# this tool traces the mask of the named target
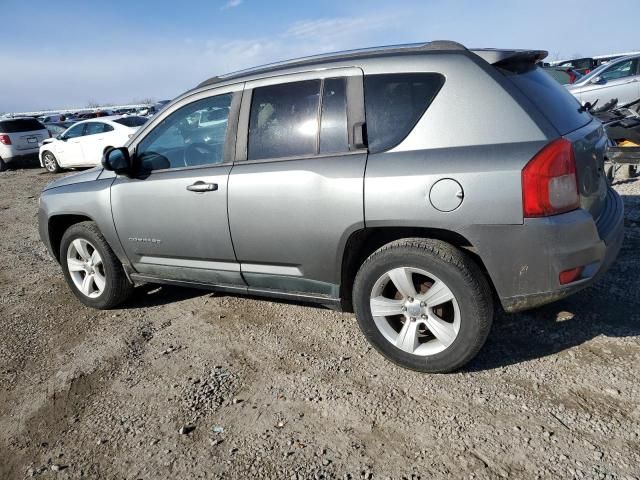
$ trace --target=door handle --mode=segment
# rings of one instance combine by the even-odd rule
[[[206,183],[202,181],[198,181],[193,184],[185,187],[190,191],[201,193],[218,190],[218,184],[214,183]]]

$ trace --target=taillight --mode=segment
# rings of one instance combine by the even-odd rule
[[[581,277],[584,267],[580,266],[582,267],[577,267],[563,271],[559,275],[559,282],[562,286],[573,282],[577,280]]]
[[[574,83],[576,79],[576,75],[571,71],[568,72],[569,78],[569,83],[572,84]]]
[[[525,217],[541,217],[559,214],[579,208],[579,199],[575,160],[572,143],[564,138],[560,138],[547,145],[531,159],[522,171],[523,211]]]
[[[0,143],[1,143],[5,145],[11,145],[12,143],[10,138],[9,135],[4,134],[0,134]]]

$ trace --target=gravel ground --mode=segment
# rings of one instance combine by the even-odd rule
[[[61,272],[38,239],[36,220],[37,198],[42,187],[54,177],[34,168],[0,173],[0,327],[0,478],[107,478],[112,479],[217,478],[549,478],[640,479],[640,292],[640,181],[634,179],[616,184],[626,203],[626,240],[617,264],[597,285],[557,304],[518,315],[499,315],[485,348],[464,372],[431,376],[398,369],[372,350],[360,335],[354,316],[306,306],[265,301],[173,287],[142,286],[121,310],[95,311],[82,306],[66,287]]]

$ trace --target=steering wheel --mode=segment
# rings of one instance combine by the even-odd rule
[[[211,158],[215,153],[215,146],[200,142],[190,144],[184,149],[183,160],[185,166],[202,165],[200,164],[211,163]]]

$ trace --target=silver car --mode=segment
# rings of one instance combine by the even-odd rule
[[[617,99],[620,106],[634,101],[640,98],[640,54],[621,58],[600,66],[567,88],[582,104],[599,102],[599,106],[603,105],[613,99]]]
[[[601,124],[579,108],[577,100],[535,65],[547,52],[508,50],[469,50],[453,41],[362,50],[305,58],[212,78],[172,101],[136,133],[126,147],[107,151],[102,167],[53,181],[41,194],[39,213],[40,236],[59,264],[72,291],[85,305],[110,309],[125,302],[137,284],[147,282],[207,288],[231,294],[247,294],[315,303],[354,312],[364,335],[379,352],[404,367],[426,372],[446,372],[459,368],[476,355],[488,336],[497,305],[512,313],[560,299],[593,283],[614,261],[623,239],[623,204],[604,178],[603,165],[607,139]]]

